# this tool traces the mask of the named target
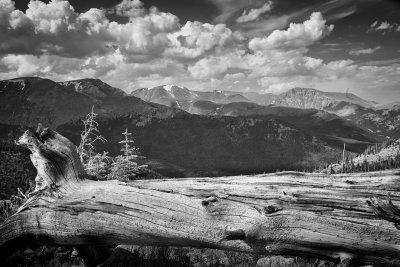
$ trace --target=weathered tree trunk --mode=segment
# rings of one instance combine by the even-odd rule
[[[395,206],[400,202],[400,188],[399,177],[396,171],[342,175],[326,175],[289,172],[275,174],[213,178],[148,180],[133,181],[129,183],[114,181],[96,181],[88,180],[77,155],[75,146],[68,140],[57,133],[48,129],[39,128],[37,133],[25,132],[18,142],[32,150],[31,158],[38,171],[36,190],[18,212],[3,223],[0,228],[0,258],[3,259],[18,249],[31,244],[51,244],[71,246],[112,246],[122,244],[205,247],[254,253],[308,256],[326,259],[337,262],[352,260],[362,264],[400,264],[400,212]]]

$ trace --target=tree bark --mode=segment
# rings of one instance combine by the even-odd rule
[[[400,184],[397,170],[370,173],[334,175],[288,172],[248,176],[151,180],[138,180],[127,183],[118,181],[95,181],[89,180],[80,161],[75,147],[70,141],[54,131],[39,127],[37,133],[25,132],[18,142],[32,150],[31,159],[38,171],[36,189],[17,213],[6,220],[0,227],[0,258],[4,259],[17,250],[29,245],[48,244],[82,247],[89,246],[143,245],[204,247],[269,255],[293,255],[313,257],[338,262],[357,262],[357,264],[400,265],[400,212],[396,207],[400,201]]]

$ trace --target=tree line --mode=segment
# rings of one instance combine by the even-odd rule
[[[381,143],[379,143],[368,146],[363,153],[358,154],[348,153],[343,152],[343,156],[342,159],[338,158],[336,162],[332,163],[323,163],[314,169],[314,172],[325,172],[333,174],[338,173],[346,173],[365,172],[387,170],[389,169],[400,168],[400,139],[398,140],[389,139]],[[378,155],[385,150],[390,149],[388,148],[392,148],[392,154],[389,150],[387,156],[383,156]]]

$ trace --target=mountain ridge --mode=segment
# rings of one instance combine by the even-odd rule
[[[249,92],[239,93],[239,92],[217,90],[200,92],[181,87],[175,87],[171,85],[177,95],[181,95],[178,98],[169,92],[165,102],[152,99],[151,95],[156,91],[162,89],[163,86],[139,89],[146,93],[148,97],[144,98],[135,91],[131,93],[150,102],[153,101],[164,105],[177,107],[190,113],[211,116],[241,116],[270,115],[274,107],[298,108],[298,113],[305,109],[313,109],[325,111],[338,116],[345,120],[351,121],[358,127],[372,134],[376,140],[383,141],[388,137],[396,139],[400,137],[400,108],[395,104],[388,107],[379,108],[376,102],[365,100],[351,93],[324,92],[316,89],[308,88],[294,88],[288,91],[278,95]],[[233,95],[236,96],[240,94],[246,99],[240,99],[236,98],[231,101],[229,97]],[[185,94],[178,94],[181,90],[185,90]],[[190,95],[189,98],[184,95]],[[175,103],[176,99],[180,100]]]
[[[262,114],[247,116],[224,116],[224,114],[212,116],[203,116],[189,113],[181,109],[144,101],[134,96],[122,95],[111,90],[107,96],[103,96],[97,80],[83,80],[79,84],[88,84],[88,88],[78,88],[73,84],[57,83],[48,79],[34,78],[21,78],[23,79],[0,81],[0,123],[5,123],[4,130],[11,124],[36,127],[37,123],[53,127],[78,144],[82,128],[82,120],[94,105],[98,115],[100,131],[110,143],[98,144],[99,150],[103,149],[112,153],[119,153],[119,141],[121,137],[121,132],[126,128],[133,132],[144,155],[159,168],[164,169],[162,173],[171,176],[223,175],[272,171],[278,168],[292,169],[311,168],[323,159],[329,161],[340,153],[337,143],[326,137],[326,133],[312,130],[327,128],[323,125],[331,122],[322,115],[316,119],[312,116],[316,111],[309,112],[304,110],[279,107],[277,111],[270,107],[260,107],[274,111],[269,114]],[[371,142],[364,132],[350,124],[352,131],[348,130],[339,118],[340,123],[336,125],[338,137],[355,138],[367,143]],[[181,98],[186,100],[191,91],[171,86],[160,90],[160,97],[164,97],[175,91],[182,92]],[[218,97],[223,104],[230,95],[215,90],[211,95]],[[250,102],[235,102],[221,105],[248,105],[259,106]],[[342,136],[343,131],[352,134],[354,130],[354,136]],[[302,120],[308,123],[299,124]],[[94,84],[96,88],[91,88]]]
[[[117,95],[122,96],[128,95],[122,90],[118,88],[113,87],[104,82],[99,79],[93,79],[85,78],[87,79],[69,80],[71,81],[58,82],[58,84],[75,91],[86,95],[90,97],[97,98],[113,96]]]
[[[20,125],[35,126],[39,123],[49,126],[54,127],[71,121],[78,120],[86,116],[94,105],[97,114],[101,116],[109,117],[128,114],[141,114],[143,118],[154,116],[172,116],[176,113],[185,111],[160,105],[153,103],[149,103],[135,97],[122,94],[107,84],[103,87],[109,89],[110,94],[105,97],[96,94],[101,91],[97,87],[95,90],[89,89],[82,93],[77,90],[70,85],[64,86],[63,83],[58,83],[51,80],[37,77],[27,77],[0,81],[0,122],[13,125]],[[92,96],[87,92],[95,92]]]
[[[269,93],[263,94],[255,92],[242,92],[215,90],[211,91],[200,91],[190,90],[185,87],[170,85],[162,85],[150,88],[142,88],[129,93],[132,95],[141,98],[146,101],[167,105],[172,103],[178,101],[175,105],[179,105],[179,101],[184,101],[192,103],[196,101],[210,101],[219,104],[227,104],[237,102],[252,102],[261,105],[268,105],[272,104],[276,105],[303,108],[325,109],[323,108],[342,102],[346,102],[368,108],[373,108],[376,104],[373,102],[365,100],[351,93],[326,92],[311,88],[303,88],[295,87],[286,92],[277,95]],[[162,91],[169,92],[164,96],[169,101],[163,101],[166,100],[157,98]],[[169,87],[169,90],[164,89]]]

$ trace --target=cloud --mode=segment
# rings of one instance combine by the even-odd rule
[[[272,32],[269,36],[261,38],[257,37],[252,39],[249,43],[249,48],[254,51],[261,50],[265,50],[279,48],[284,49],[282,48],[292,49],[301,47],[305,47],[309,46],[317,41],[330,34],[334,27],[332,24],[328,26],[322,16],[320,12],[315,12],[311,14],[310,19],[306,21],[301,24],[291,23],[287,30],[276,30]]]
[[[106,46],[112,39],[111,34],[107,31],[108,21],[105,17],[104,11],[96,9],[92,9],[85,13],[80,14],[76,13],[71,5],[66,1],[54,0],[46,4],[40,1],[31,1],[25,13],[15,9],[14,3],[9,0],[1,0],[0,41],[0,54],[29,54],[34,55],[51,54],[72,57],[81,57],[96,54],[102,54],[107,53],[111,50]]]
[[[133,62],[146,62],[152,59],[159,57],[169,45],[168,34],[173,32],[179,29],[179,21],[177,17],[169,13],[162,13],[152,7],[148,15],[130,18],[129,22],[125,24],[120,24],[116,22],[112,22],[109,24],[108,31],[115,40],[113,44],[120,52],[126,56],[126,60]]]
[[[84,64],[84,60],[69,58],[68,59],[57,56],[43,55],[39,57],[31,55],[8,55],[0,58],[0,66],[4,67],[8,70],[6,78],[12,77],[25,76],[43,76],[51,78],[55,78],[60,77],[66,75],[73,75],[80,71],[84,76],[85,72],[81,70]],[[5,76],[4,74],[1,76]]]
[[[218,24],[214,25],[206,23],[194,22],[188,21],[181,29],[168,35],[168,37],[171,43],[169,47],[165,50],[165,55],[169,57],[187,59],[195,59],[209,52],[220,49],[228,49],[230,45],[234,45],[240,42],[243,38],[239,33],[235,32],[228,28],[227,28],[225,24]]]
[[[108,13],[113,13],[121,16],[130,17],[135,17],[142,16],[144,13],[143,4],[141,1],[137,0],[122,0],[119,4],[112,8],[108,9]]]
[[[263,77],[257,81],[258,84],[264,88],[263,91],[265,93],[279,94],[291,89],[297,86],[299,86],[299,82],[293,81],[284,81],[284,79],[275,77]]]
[[[236,82],[237,84],[238,80],[246,78],[246,75],[245,74],[241,72],[236,72],[238,73],[229,74],[229,73],[224,76],[224,79],[227,80],[233,80],[235,84]]]
[[[379,26],[375,28],[376,31],[381,30],[385,30],[390,29],[392,28],[392,24],[391,26],[388,22],[384,21],[386,22],[382,22]]]
[[[349,51],[349,54],[355,56],[361,55],[372,54],[381,49],[381,46],[378,46],[374,48],[362,49],[354,49]]]
[[[126,56],[126,60],[142,62],[147,61],[162,54],[165,49],[169,44],[168,34],[179,29],[179,18],[169,13],[159,12],[156,8],[152,8],[147,12],[138,0],[122,2],[113,9],[117,14],[129,17],[129,21],[124,24],[109,21],[106,16],[106,10],[93,8],[83,13],[77,13],[68,1],[53,0],[46,4],[40,1],[31,1],[25,13],[15,9],[14,3],[10,0],[2,0],[0,4],[1,9],[0,30],[0,54],[6,54],[57,55],[67,57],[82,58],[95,55],[103,55],[113,53],[117,50]]]
[[[219,8],[220,14],[216,17],[215,17],[213,22],[216,23],[226,23],[229,21],[240,12],[240,11],[253,6],[259,2],[259,0],[249,0],[245,1],[231,0],[207,0],[212,3]]]
[[[236,19],[236,22],[241,23],[257,20],[260,16],[269,11],[271,11],[272,7],[272,3],[273,2],[269,1],[259,8],[252,9],[243,11],[242,15]]]
[[[240,56],[231,54],[228,55],[220,56],[212,56],[198,60],[195,64],[188,67],[188,70],[192,77],[196,79],[214,78],[219,77],[227,72],[231,68],[239,66],[238,60],[240,60]]]
[[[375,28],[377,26],[378,22],[379,21],[374,21],[370,26],[370,28]]]
[[[395,31],[396,32],[400,32],[400,25],[399,25],[396,23],[392,24],[387,21],[384,21],[379,24],[379,22],[378,21],[374,21],[370,26],[367,32],[380,31],[384,32],[383,33]]]
[[[259,37],[270,33],[275,30],[281,30],[287,27],[290,22],[303,20],[305,17],[309,17],[313,12],[317,11],[321,13],[326,21],[333,22],[351,15],[357,12],[359,3],[353,0],[332,0],[321,3],[302,3],[300,8],[294,8],[291,12],[282,14],[281,12],[269,12],[268,16],[260,16],[258,20],[250,21],[251,22],[231,24],[233,28],[242,32],[243,35],[247,37]],[[288,7],[286,1],[275,1],[274,5],[278,11],[284,6]],[[227,19],[228,23],[232,23],[231,19]],[[241,0],[236,2],[242,2]],[[235,13],[237,17],[237,12]]]
[[[25,12],[16,9],[11,0],[0,0],[0,78],[4,79],[19,76],[42,76],[59,81],[89,77],[99,78],[112,85],[128,91],[142,87],[149,87],[167,83],[181,85],[196,90],[222,89],[239,91],[280,92],[298,86],[337,91],[349,87],[355,92],[372,92],[379,89],[398,88],[400,73],[399,59],[360,63],[347,59],[326,61],[308,54],[309,46],[323,39],[333,30],[333,26],[326,23],[327,17],[319,13],[312,13],[310,17],[301,23],[287,23],[302,16],[309,11],[304,10],[278,17],[271,15],[264,19],[261,12],[257,19],[243,23],[235,23],[230,26],[223,23],[206,23],[191,21],[181,24],[175,15],[159,11],[155,8],[146,9],[139,0],[123,1],[112,9],[99,9],[93,8],[85,12],[78,12],[66,1],[54,0],[47,3],[32,1]],[[231,22],[241,15],[251,16],[251,6],[261,7],[266,2],[250,1],[214,0],[223,3],[226,12],[232,11]],[[342,5],[330,0],[325,10],[330,17],[338,13]],[[349,53],[355,55],[374,53],[379,47],[363,49],[353,49]],[[124,23],[107,20],[110,13],[127,18]],[[376,20],[371,27],[378,28],[383,24]]]

